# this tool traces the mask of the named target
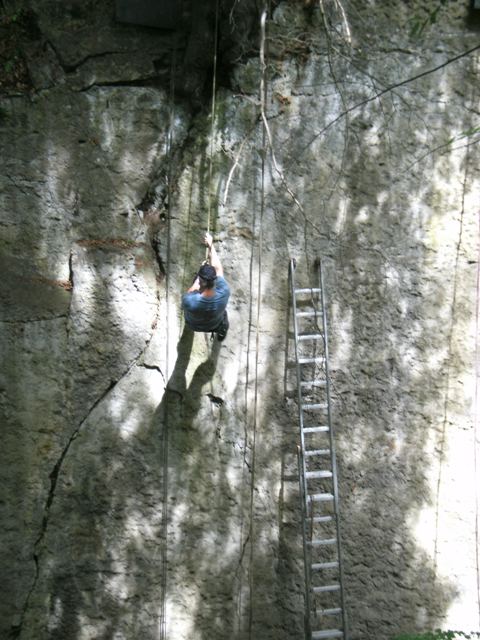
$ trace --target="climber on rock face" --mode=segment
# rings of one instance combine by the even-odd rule
[[[223,276],[223,268],[217,253],[213,245],[213,240],[211,234],[207,232],[204,237],[204,242],[208,248],[208,259],[201,266],[192,285],[182,297],[182,306],[186,323],[193,331],[202,332],[211,332],[217,336],[218,341],[223,341],[226,336],[229,326],[226,308],[230,294],[230,288]]]

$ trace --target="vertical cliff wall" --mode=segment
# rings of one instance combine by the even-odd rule
[[[1,27],[4,36],[0,139],[4,169],[0,177],[2,483],[0,635],[23,640],[125,638],[290,640],[303,637],[303,577],[296,451],[298,429],[291,374],[292,345],[288,335],[288,260],[297,258],[299,282],[310,285],[316,257],[324,259],[328,305],[334,420],[338,459],[347,605],[352,639],[385,640],[402,631],[439,627],[479,631],[478,552],[478,370],[479,60],[477,20],[465,2],[427,3],[274,2],[267,23],[264,69],[260,63],[259,8],[252,2],[207,3],[185,7],[176,33],[117,23],[113,4],[38,1],[5,7]],[[184,330],[179,299],[205,255],[200,238],[209,223],[232,290],[229,338],[222,344]],[[214,110],[212,121],[212,74],[216,16],[218,30]]]

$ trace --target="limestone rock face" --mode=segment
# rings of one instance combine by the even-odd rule
[[[267,40],[261,44],[260,10],[255,2],[205,3],[186,3],[176,32],[117,23],[114,4],[35,1],[2,16],[4,51],[22,50],[0,74],[0,150],[3,163],[0,178],[0,411],[3,440],[1,451],[0,637],[24,640],[149,639],[189,640],[304,639],[303,559],[297,461],[298,424],[289,311],[288,262],[296,257],[298,281],[307,287],[315,282],[314,260],[323,258],[328,307],[333,413],[338,469],[347,610],[352,639],[384,640],[402,632],[443,627],[478,632],[476,505],[478,442],[477,344],[479,155],[478,22],[465,3],[445,3],[435,10],[425,3],[379,2],[354,8],[346,3],[276,2],[267,21]],[[223,344],[184,328],[180,302],[205,254],[200,238],[210,228],[232,290],[229,335]],[[218,60],[212,119],[212,73],[216,31]]]

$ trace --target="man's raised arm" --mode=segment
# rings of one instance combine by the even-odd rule
[[[206,232],[204,238],[204,242],[207,246],[209,250],[209,257],[211,266],[215,268],[217,276],[223,276],[223,268],[220,260],[213,244],[213,239],[210,233]]]

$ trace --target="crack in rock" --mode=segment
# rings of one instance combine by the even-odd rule
[[[61,453],[52,471],[49,476],[50,482],[50,488],[45,504],[43,517],[40,532],[34,544],[33,559],[35,563],[35,574],[23,607],[20,621],[17,627],[12,627],[12,637],[17,638],[21,633],[31,597],[37,585],[40,574],[40,555],[37,550],[46,535],[49,519],[50,509],[54,499],[57,484],[63,463],[72,443],[78,435],[82,427],[92,413],[116,385],[131,370],[132,364],[126,372],[117,380],[112,382],[102,394],[95,402],[73,432]]]
[[[97,53],[93,53],[86,56],[77,62],[73,64],[69,64],[63,61],[62,57],[54,43],[50,40],[46,40],[46,44],[50,46],[55,55],[60,66],[65,73],[73,73],[90,60],[108,57],[108,56],[121,54],[125,55],[127,52],[120,50],[105,51]]]
[[[9,324],[13,325],[18,324],[29,324],[39,322],[53,321],[55,320],[68,318],[68,314],[61,314],[63,315],[44,317],[34,318],[23,320],[0,320],[0,324]]]
[[[149,370],[154,370],[160,373],[161,377],[165,385],[166,383],[165,377],[163,372],[158,365],[152,365],[145,363],[141,363],[143,364],[137,365],[143,367]]]
[[[11,638],[18,638],[22,632],[23,626],[28,609],[31,597],[37,585],[40,575],[40,554],[38,549],[45,537],[48,528],[50,511],[55,495],[57,485],[64,461],[68,453],[73,442],[77,437],[80,431],[93,412],[110,393],[131,371],[136,366],[143,366],[148,369],[155,369],[161,374],[164,381],[165,379],[163,373],[159,367],[155,365],[138,365],[139,360],[143,357],[153,337],[154,331],[152,332],[138,356],[134,358],[125,371],[118,379],[112,380],[109,385],[93,404],[71,435],[68,441],[62,451],[49,476],[50,482],[50,486],[44,509],[44,513],[39,534],[33,546],[33,558],[35,565],[35,572],[32,583],[25,600],[18,625],[11,626]],[[71,270],[70,275],[73,283],[73,275]]]

